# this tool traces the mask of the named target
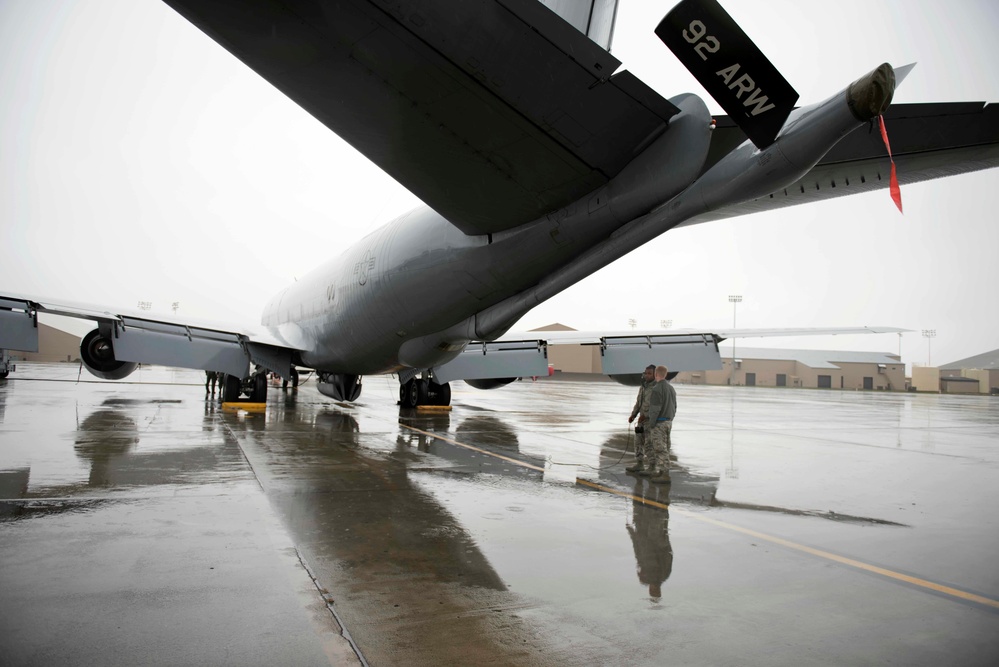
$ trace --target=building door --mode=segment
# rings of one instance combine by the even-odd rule
[[[787,378],[786,374],[776,374],[776,386],[781,387],[787,387]]]
[[[873,390],[874,386],[873,385],[873,377],[863,377],[863,390]]]
[[[746,383],[745,381],[746,386],[756,386],[756,374],[754,373],[747,372],[745,378],[746,376]]]
[[[817,384],[818,388],[831,388],[832,384],[830,375],[817,375]]]

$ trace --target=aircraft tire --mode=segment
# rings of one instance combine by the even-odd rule
[[[3,370],[5,371],[0,372],[0,379],[5,379],[9,376],[9,371],[7,370]]]
[[[408,397],[408,383],[400,383],[399,390],[399,403],[401,407],[410,407],[407,405]]]
[[[253,377],[253,390],[250,397],[251,401],[258,402],[266,402],[267,390],[267,375],[264,373],[259,373]]]
[[[240,379],[234,376],[227,374],[223,376],[221,396],[223,402],[232,402],[239,399],[241,391],[241,383]]]
[[[438,384],[432,382],[429,387],[429,404],[437,406],[446,406],[450,405],[451,399],[451,389],[449,383]]]
[[[420,405],[420,391],[419,380],[413,379],[406,384],[406,396],[405,407],[414,408]]]

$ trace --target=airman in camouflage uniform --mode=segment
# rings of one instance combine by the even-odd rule
[[[205,386],[206,392],[206,396],[208,396],[210,391],[211,395],[214,396],[217,382],[219,378],[219,374],[214,371],[206,371],[206,382]]]
[[[657,366],[655,372],[656,383],[649,393],[649,424],[651,428],[650,438],[654,454],[653,466],[640,474],[650,476],[652,482],[665,484],[670,482],[669,472],[670,468],[671,430],[672,422],[676,412],[676,391],[666,379],[669,370],[664,366]]]
[[[642,381],[633,410],[628,420],[629,424],[638,418],[635,435],[635,450],[636,464],[625,469],[629,472],[640,472],[652,467],[654,456],[648,438],[648,428],[649,396],[652,387],[655,383],[654,373],[655,365],[650,364],[643,373]]]

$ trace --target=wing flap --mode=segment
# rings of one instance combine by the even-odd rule
[[[667,366],[670,372],[701,370],[714,370],[722,368],[719,351],[715,337],[711,334],[695,334],[693,335],[661,335],[610,337],[604,338],[601,351],[601,369],[604,374],[612,376],[621,376],[637,374],[649,364]]]
[[[18,300],[0,298],[0,350],[9,349],[31,352],[38,352],[38,343],[39,339],[36,316],[28,303]]]
[[[119,329],[112,340],[115,359],[119,361],[218,371],[241,378],[249,375],[249,358],[238,337],[233,334],[229,340],[221,340],[219,336],[204,337],[189,335],[184,330],[164,331],[162,327],[142,328],[133,325]]]
[[[459,380],[501,379],[505,378],[548,375],[547,349],[543,340],[510,340],[491,342],[474,341],[468,345],[464,351],[451,361],[433,370],[436,381],[442,383]]]
[[[357,0],[323,4],[314,0],[235,0],[224,3],[166,0],[171,6],[467,234],[493,233],[529,222],[586,194],[616,175],[653,134],[660,132],[676,109],[634,77],[612,77],[620,62],[543,6],[529,0],[469,0],[458,3],[434,3],[417,0]]]

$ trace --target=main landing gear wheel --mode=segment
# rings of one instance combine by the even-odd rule
[[[400,403],[402,407],[409,408],[414,408],[420,405],[426,404],[427,393],[426,388],[426,381],[414,378],[405,383],[400,385]]]
[[[249,394],[249,398],[253,402],[265,403],[267,394],[267,377],[265,373],[258,373],[251,378],[252,386],[252,390]]]
[[[425,380],[414,378],[405,383],[400,384],[400,406],[404,408],[415,408],[422,405],[445,406],[450,405],[451,395],[451,390],[448,383],[440,384]]]
[[[427,388],[428,399],[428,404],[436,406],[449,406],[451,401],[451,389],[449,383],[440,384],[430,381]]]
[[[223,377],[221,392],[221,398],[222,402],[233,402],[239,399],[241,392],[241,382],[238,377],[226,374]]]

